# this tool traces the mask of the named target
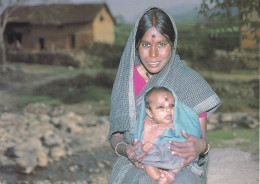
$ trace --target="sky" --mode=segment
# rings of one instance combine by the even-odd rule
[[[128,22],[133,22],[140,13],[148,7],[151,6],[157,6],[165,9],[176,15],[190,11],[196,7],[200,7],[199,6],[202,0],[28,0],[26,1],[30,4],[38,4],[43,2],[48,3],[53,3],[57,2],[62,3],[76,3],[74,4],[81,3],[98,2],[98,3],[102,2],[106,2],[110,10],[114,17],[115,16],[122,15],[124,19]],[[12,0],[2,0],[7,2]]]
[[[138,15],[149,6],[157,6],[161,8],[163,8],[171,12],[176,15],[179,14],[190,11],[196,7],[199,7],[201,0],[108,0],[106,1],[111,11],[114,16],[121,14],[126,20],[130,20],[131,21],[135,20]]]

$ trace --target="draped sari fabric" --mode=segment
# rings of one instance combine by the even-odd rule
[[[154,86],[159,86],[161,85],[171,89],[177,94],[179,100],[191,107],[195,110],[197,114],[207,112],[207,116],[214,112],[220,104],[220,100],[207,82],[202,78],[200,74],[187,66],[185,61],[180,59],[176,52],[178,34],[177,33],[177,29],[172,15],[163,10],[170,18],[175,31],[175,38],[174,45],[171,52],[171,58],[164,68],[158,73],[153,75],[153,76],[139,94],[135,98],[133,75],[135,65],[141,63],[135,45],[135,37],[138,25],[141,18],[145,12],[153,7],[147,9],[138,17],[136,22],[132,29],[120,61],[116,77],[114,82],[111,99],[110,126],[108,137],[108,141],[114,132],[124,132],[125,141],[129,143],[133,142],[134,128],[139,115],[142,99],[146,91]],[[118,183],[141,183],[141,181],[145,181],[144,176],[139,173],[145,174],[142,170],[138,169],[125,157],[120,157],[116,162],[110,177],[109,183],[113,184]],[[178,173],[179,179],[177,179],[173,182],[178,182],[178,180],[182,180],[182,172]],[[201,177],[195,180],[193,177],[193,181],[201,181]]]

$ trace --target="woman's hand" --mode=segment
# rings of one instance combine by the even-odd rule
[[[207,142],[205,139],[196,137],[188,134],[183,130],[182,133],[184,137],[188,139],[188,142],[180,142],[170,141],[170,144],[173,146],[170,146],[170,150],[172,150],[172,153],[179,156],[186,158],[188,159],[181,164],[184,165],[188,164],[197,157],[201,154],[205,152],[207,146]]]
[[[132,143],[127,145],[126,149],[126,153],[129,160],[133,163],[134,163],[137,168],[143,169],[143,165],[138,164],[141,162],[145,155],[145,152],[143,152],[139,154],[138,155],[134,153],[136,149],[137,150],[142,145],[140,141],[139,143],[137,139]]]

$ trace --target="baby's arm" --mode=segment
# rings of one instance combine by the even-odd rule
[[[153,144],[152,143],[147,141],[147,142],[142,145],[142,151],[144,152],[148,152],[153,148]]]

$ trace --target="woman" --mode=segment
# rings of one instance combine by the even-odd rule
[[[179,98],[179,100],[193,108],[199,115],[200,123],[202,130],[202,137],[198,138],[190,135],[183,131],[182,133],[189,141],[185,143],[172,141],[170,149],[177,155],[188,159],[181,164],[186,165],[199,156],[200,158],[200,166],[204,170],[206,169],[207,161],[206,153],[208,152],[209,146],[206,134],[206,117],[216,110],[220,103],[219,98],[205,80],[196,72],[187,66],[185,61],[181,60],[176,53],[177,41],[177,30],[173,18],[166,12],[157,8],[149,8],[138,18],[131,32],[122,56],[120,62],[113,88],[111,101],[110,128],[108,139],[110,142],[111,146],[120,157],[116,161],[109,180],[110,184],[121,183],[132,183],[136,184],[140,183],[149,184],[156,183],[154,179],[149,178],[139,163],[144,158],[145,152],[135,156],[134,151],[138,149],[142,144],[136,140],[133,140],[133,133],[135,125],[140,109],[142,99],[147,90],[158,85],[162,85],[173,90]],[[182,170],[177,173],[173,182],[177,184],[194,183],[205,183],[205,170],[201,176],[194,173],[184,167]],[[161,176],[170,178],[173,176],[165,176]]]

